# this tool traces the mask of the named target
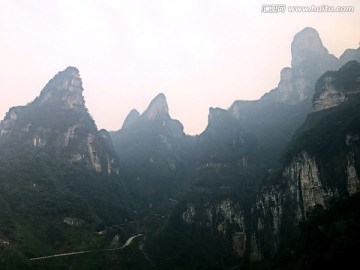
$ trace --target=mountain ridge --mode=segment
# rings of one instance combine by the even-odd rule
[[[171,118],[165,94],[161,92],[151,100],[147,108],[141,113],[134,109],[130,111],[121,128],[116,131],[99,130],[85,105],[79,69],[70,66],[56,74],[33,101],[26,105],[11,108],[0,125],[0,265],[11,266],[18,264],[17,269],[40,269],[44,267],[55,269],[85,268],[120,269],[248,269],[250,262],[270,260],[285,248],[290,238],[299,234],[299,225],[320,208],[325,209],[335,200],[357,194],[360,189],[359,111],[360,97],[360,63],[355,61],[360,55],[358,50],[346,50],[339,59],[328,53],[315,29],[305,28],[294,36],[292,46],[293,62],[282,70],[278,87],[271,90],[258,100],[248,101],[236,100],[228,109],[210,108],[208,124],[204,131],[197,136],[186,135],[181,121]],[[101,256],[78,257],[72,261],[67,259],[40,264],[29,262],[29,258],[87,250],[110,250],[122,251]],[[143,235],[126,246],[127,240],[139,234]]]

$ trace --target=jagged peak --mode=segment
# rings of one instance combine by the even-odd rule
[[[305,60],[315,55],[320,56],[328,55],[328,50],[324,47],[321,39],[318,32],[314,28],[306,27],[295,35],[293,41],[291,45],[292,61],[292,67],[296,66],[300,64]]]
[[[168,114],[168,107],[165,95],[162,93],[160,93],[151,101],[149,106],[143,115],[146,117],[150,120],[154,120],[159,114]]]
[[[70,66],[69,66],[63,71],[66,73],[72,73],[70,74],[77,73],[79,76],[79,71],[76,67]]]
[[[125,119],[121,129],[123,129],[121,130],[127,129],[133,125],[140,117],[140,113],[135,109],[132,109],[129,113]]]
[[[312,97],[314,88],[313,85],[320,75],[326,71],[337,67],[339,62],[338,58],[328,52],[328,51],[323,45],[318,32],[313,28],[307,27],[295,34],[291,47],[292,58],[291,67],[286,67],[281,70],[280,79],[278,87],[263,95],[261,100],[275,101],[294,105],[299,103]]]
[[[79,71],[76,67],[70,66],[65,69],[57,73],[46,85],[41,92],[39,97],[35,100],[41,104],[48,102],[60,101],[64,103],[64,108],[72,108],[76,106],[83,106],[85,102],[81,92],[83,92],[82,81],[80,77]]]

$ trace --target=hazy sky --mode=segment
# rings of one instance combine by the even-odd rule
[[[69,66],[78,67],[83,83],[86,104],[98,127],[113,130],[119,129],[129,111],[135,107],[141,114],[160,91],[166,95],[171,117],[182,121],[186,134],[200,134],[206,127],[209,107],[227,108],[237,99],[256,99],[277,86],[281,69],[291,64],[290,46],[294,35],[306,27],[313,27],[318,31],[325,47],[338,58],[346,48],[358,48],[360,40],[360,1],[343,0],[305,1],[255,0],[247,2],[238,0],[127,0],[83,0],[0,0],[0,84],[1,88],[0,107],[0,120],[10,107],[29,103],[37,96],[49,80],[58,72]],[[305,5],[354,6],[354,12],[330,12],[266,13],[261,12],[263,4],[284,4],[288,5]]]

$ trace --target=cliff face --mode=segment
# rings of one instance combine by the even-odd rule
[[[182,213],[182,220],[186,225],[199,224],[207,228],[217,237],[231,243],[233,254],[235,256],[243,257],[245,255],[246,247],[246,238],[245,229],[247,225],[245,219],[245,214],[243,209],[239,203],[231,199],[227,198],[219,201],[214,204],[208,202],[203,205],[188,203],[185,210]]]
[[[267,257],[276,253],[281,242],[291,230],[296,232],[299,222],[305,220],[315,207],[321,206],[326,209],[332,200],[351,196],[360,190],[360,181],[359,177],[360,167],[360,159],[359,128],[358,121],[360,114],[358,109],[360,98],[359,92],[360,88],[360,62],[350,62],[335,72],[326,73],[318,80],[315,95],[313,101],[314,113],[310,114],[307,119],[294,135],[283,160],[284,164],[282,170],[277,173],[269,174],[265,182],[259,190],[254,208],[253,228],[254,232],[251,241],[256,243],[251,251],[253,258]],[[328,94],[330,90],[342,94],[344,98],[337,98],[335,103],[334,96]]]
[[[337,106],[344,102],[348,99],[351,99],[353,95],[356,95],[360,93],[359,82],[360,81],[359,74],[358,61],[352,60],[343,66],[337,71],[328,71],[321,76],[318,81],[315,87],[315,93],[313,99],[314,110],[318,111],[326,109]]]

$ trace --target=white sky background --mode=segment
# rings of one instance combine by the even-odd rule
[[[238,0],[127,0],[92,0],[30,0],[0,0],[0,120],[11,107],[26,104],[32,101],[55,74],[69,66],[78,67],[83,83],[86,104],[99,129],[104,128],[110,131],[119,129],[130,110],[136,108],[141,114],[157,94],[163,92],[167,98],[171,117],[180,121],[188,134],[200,134],[206,127],[209,107],[228,108],[236,99],[249,100],[256,99],[277,86],[281,69],[291,64],[291,43],[295,34],[308,26],[316,29],[328,51],[338,57],[348,48],[358,48],[360,40],[360,1],[342,0],[306,1],[256,0],[247,2]],[[266,4],[312,5],[355,6],[355,13],[288,13],[270,14],[261,12],[261,5]]]

